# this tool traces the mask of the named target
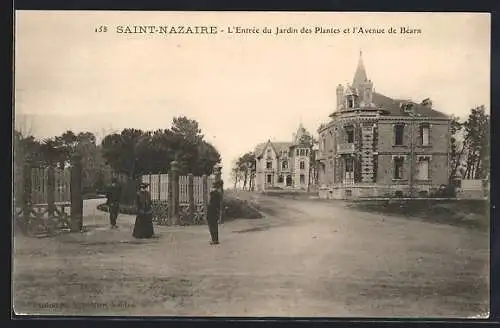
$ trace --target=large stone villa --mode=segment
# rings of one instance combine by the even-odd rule
[[[330,115],[331,121],[319,127],[319,150],[317,156],[319,163],[319,173],[320,197],[345,199],[362,197],[423,196],[444,184],[448,184],[450,143],[450,118],[445,114],[434,109],[430,100],[426,99],[420,103],[395,99],[373,92],[373,82],[368,79],[361,54],[352,84],[346,86],[338,85],[336,92],[337,102],[335,111]]]
[[[255,188],[258,191],[262,191],[276,189],[292,190],[296,191],[303,190],[307,190],[308,185],[311,181],[309,179],[309,174],[314,175],[313,170],[310,170],[310,147],[301,142],[304,135],[310,135],[300,123],[297,131],[293,136],[291,142],[273,142],[269,140],[256,146],[254,152],[256,159],[256,165]]]

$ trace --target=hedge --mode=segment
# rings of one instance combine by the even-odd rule
[[[264,217],[259,211],[245,200],[243,200],[231,197],[226,197],[228,198],[223,199],[223,219],[225,222],[230,221],[236,219],[256,219]],[[125,214],[132,215],[136,215],[136,207],[133,205],[120,204],[120,213]],[[97,205],[97,209],[101,211],[108,212],[109,210],[107,205],[105,203]]]

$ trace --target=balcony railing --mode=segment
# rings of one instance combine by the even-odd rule
[[[342,154],[351,153],[355,152],[355,147],[354,143],[347,143],[343,144],[337,144],[337,154]]]

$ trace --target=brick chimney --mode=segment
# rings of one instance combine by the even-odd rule
[[[426,99],[422,100],[421,105],[424,107],[431,109],[432,107],[432,102],[430,98],[424,98]]]

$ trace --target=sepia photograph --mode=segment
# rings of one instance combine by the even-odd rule
[[[488,318],[490,314],[490,66],[491,15],[485,13],[279,12],[83,11],[14,11],[14,90],[12,126],[12,304],[15,315],[209,317],[364,318]]]

